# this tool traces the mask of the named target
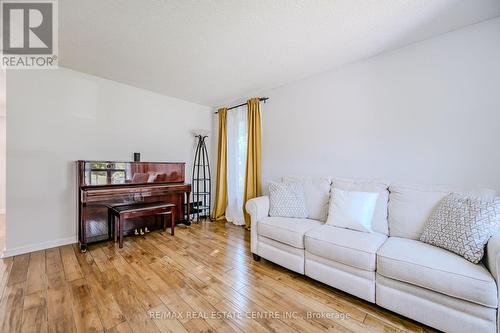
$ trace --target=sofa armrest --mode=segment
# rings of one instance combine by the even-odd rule
[[[499,286],[499,282],[500,272],[499,273],[500,265],[500,233],[491,237],[487,245],[485,262],[486,266],[497,282],[497,286]]]
[[[250,215],[251,219],[251,226],[250,230],[251,234],[251,252],[257,254],[257,236],[258,238],[257,229],[257,222],[263,218],[269,215],[269,196],[262,196],[255,198],[251,199],[247,202],[245,206],[246,210]]]

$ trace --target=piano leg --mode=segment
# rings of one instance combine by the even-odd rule
[[[80,226],[80,249],[83,254],[87,251],[86,232],[87,211],[87,206],[84,202],[84,204],[82,204],[82,208]]]
[[[172,207],[171,210],[171,214],[170,212],[171,218],[171,233],[172,237],[174,235],[175,221],[175,207]],[[166,220],[165,214],[164,217]],[[165,224],[166,226],[166,221]]]
[[[191,224],[190,215],[190,192],[186,192],[186,200],[187,216],[187,223],[186,223],[189,227]]]
[[[108,226],[108,240],[111,240],[113,236],[112,221],[112,213],[111,215],[110,210],[108,207],[108,214],[107,218]]]
[[[119,220],[119,248],[123,248],[123,237],[124,219],[120,213]]]

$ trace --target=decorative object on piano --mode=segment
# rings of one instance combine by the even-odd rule
[[[134,152],[134,162],[140,162],[140,153]]]
[[[190,214],[191,184],[185,183],[185,163],[93,161],[77,161],[78,187],[78,231],[80,248],[85,251],[88,243],[111,239],[112,229],[108,222],[107,211],[107,205],[111,204],[118,205],[159,202],[169,202],[175,205],[175,219],[176,223],[190,224]],[[134,230],[147,227],[151,230],[162,228],[160,224],[154,217],[145,216],[127,220],[124,224],[124,235],[134,234]]]
[[[192,178],[193,194],[193,202],[191,212],[193,215],[193,221],[198,222],[202,219],[210,218],[211,196],[211,175],[209,162],[209,158],[205,142],[205,139],[209,137],[201,130],[193,131],[197,140],[197,145],[194,158]]]

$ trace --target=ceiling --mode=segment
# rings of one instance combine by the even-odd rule
[[[59,0],[59,65],[69,68],[204,105],[214,106],[231,101],[348,63],[500,15],[500,0],[272,0],[93,0]]]

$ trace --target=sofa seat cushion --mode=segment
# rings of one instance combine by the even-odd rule
[[[498,303],[496,284],[492,276],[483,264],[474,264],[451,252],[416,240],[394,237],[390,237],[382,246],[377,253],[377,273],[383,276],[424,288],[450,296],[485,306],[496,308]]]
[[[387,238],[387,236],[379,233],[368,233],[326,225],[322,225],[309,230],[305,235],[305,247],[306,251],[312,254],[353,267],[369,271],[375,271],[376,265],[376,253],[379,248]]]
[[[317,226],[321,225],[321,222],[315,220],[294,218],[278,217],[267,217],[258,221],[257,227],[258,235],[298,248],[304,249],[304,234],[309,230]]]

